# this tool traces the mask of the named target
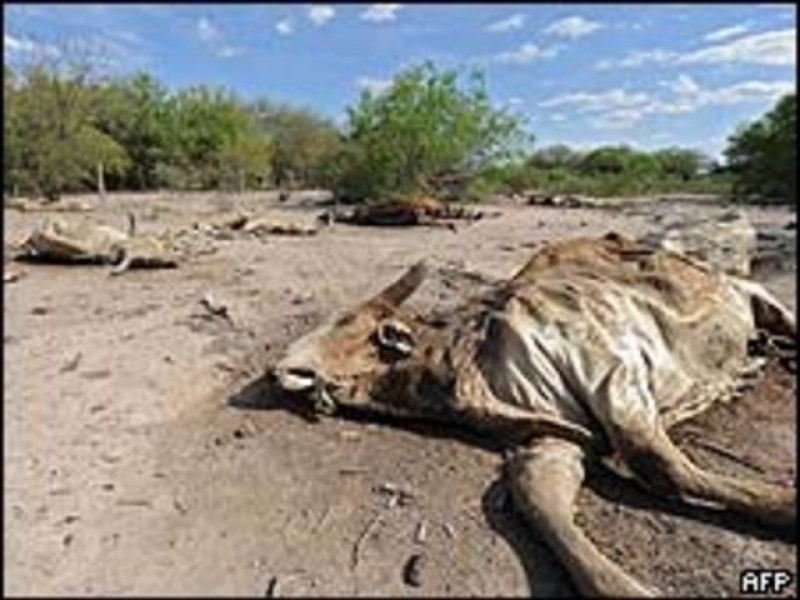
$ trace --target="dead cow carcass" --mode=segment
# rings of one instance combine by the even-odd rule
[[[761,331],[794,339],[796,318],[759,284],[727,274],[688,257],[613,234],[597,239],[582,238],[543,246],[513,278],[437,320],[411,315],[400,306],[424,280],[427,268],[420,263],[381,293],[294,342],[272,372],[283,389],[310,400],[317,409],[328,412],[344,407],[454,423],[518,447],[505,466],[515,503],[562,560],[582,594],[643,597],[656,591],[634,580],[596,548],[574,521],[575,501],[584,478],[584,457],[609,457],[624,465],[646,489],[675,499],[694,498],[748,515],[768,524],[792,527],[795,521],[795,488],[718,475],[698,467],[666,435],[672,426],[733,395],[742,379],[758,364],[749,342]]]
[[[71,223],[58,219],[49,221],[32,232],[19,246],[21,251],[17,258],[49,262],[72,263],[94,263],[116,265],[112,273],[120,273],[132,267],[155,268],[177,267],[177,261],[170,251],[167,243],[155,237],[135,235],[135,222],[133,216],[129,215],[129,233],[124,232],[109,226],[83,222]]]
[[[471,223],[485,217],[483,212],[449,204],[430,198],[415,198],[410,200],[402,200],[371,203],[359,206],[348,212],[323,213],[320,219],[357,225],[376,226],[416,226],[421,225],[439,227],[445,227],[455,231],[454,220],[464,220]]]
[[[256,236],[271,235],[305,236],[318,234],[317,224],[311,219],[289,213],[275,211],[258,215],[252,215],[238,211],[224,216],[209,224],[196,224],[195,229],[201,229],[212,236],[224,239],[232,237],[230,232],[235,231]]]

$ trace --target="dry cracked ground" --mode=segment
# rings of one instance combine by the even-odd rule
[[[602,234],[611,229],[637,236],[681,215],[723,212],[722,206],[674,201],[621,210],[498,206],[498,216],[458,230],[356,228],[339,224],[313,237],[216,240],[214,253],[197,256],[176,270],[136,271],[112,278],[105,267],[24,265],[25,277],[4,286],[4,593],[11,595],[387,595],[570,596],[574,592],[560,567],[506,501],[497,451],[455,431],[332,417],[314,422],[265,394],[264,369],[286,344],[333,311],[376,290],[421,257],[495,277],[506,277],[524,262],[536,242],[578,234]],[[602,473],[592,477],[579,502],[579,521],[604,551],[637,576],[671,594],[719,596],[738,593],[738,573],[745,568],[795,568],[796,541],[748,524],[736,516],[680,507],[642,493],[628,483]],[[795,478],[795,379],[774,367],[744,399],[709,412],[676,432],[689,453],[699,462],[725,472],[782,481]],[[145,232],[190,225],[236,206],[267,207],[275,203],[274,195],[112,196],[92,212],[62,215],[67,219],[87,219],[124,227],[126,210],[135,210]],[[441,277],[425,285],[411,303],[420,309],[455,302],[469,291],[467,282]],[[788,305],[796,306],[794,255],[758,274]],[[5,248],[42,220],[48,215],[5,210]],[[780,230],[796,216],[787,208],[751,208],[750,218],[760,231]],[[199,301],[208,294],[228,308],[231,320],[210,316]],[[419,554],[415,587],[403,573],[410,558]]]

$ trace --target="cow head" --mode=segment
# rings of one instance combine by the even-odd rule
[[[273,373],[281,387],[286,391],[304,395],[313,400],[315,409],[329,414],[339,405],[355,407],[377,408],[372,401],[373,388],[398,362],[408,358],[414,353],[416,345],[415,326],[411,320],[403,317],[398,308],[419,286],[425,278],[427,270],[425,264],[420,262],[380,293],[357,307],[335,317],[290,345],[285,354],[275,367]]]

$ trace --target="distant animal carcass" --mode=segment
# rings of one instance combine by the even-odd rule
[[[319,217],[324,220],[360,225],[377,226],[422,226],[444,227],[454,230],[455,226],[454,221],[474,222],[484,217],[484,212],[443,202],[427,197],[419,197],[408,200],[387,201],[360,205],[349,211],[328,212]]]
[[[177,260],[167,242],[154,236],[135,235],[135,220],[132,213],[129,217],[129,229],[127,233],[113,227],[85,222],[69,222],[58,219],[51,220],[34,230],[19,246],[20,253],[17,258],[41,261],[67,263],[94,263],[115,265],[112,273],[119,274],[130,268],[169,268],[177,266]]]

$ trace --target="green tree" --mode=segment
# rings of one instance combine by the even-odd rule
[[[580,153],[575,151],[564,144],[558,144],[543,148],[534,152],[528,160],[528,165],[534,168],[546,170],[546,169],[565,168],[571,169],[578,165],[582,157]]]
[[[158,180],[158,164],[169,161],[169,116],[166,104],[167,90],[151,76],[145,73],[140,73],[128,78],[114,81],[96,90],[94,111],[97,127],[124,147],[130,158],[130,167],[122,174],[119,183],[120,188],[141,190],[157,188],[162,182]]]
[[[671,176],[679,178],[683,181],[688,181],[697,177],[701,172],[710,168],[711,164],[710,158],[700,151],[675,147],[659,150],[653,153],[653,157],[658,161],[660,169],[664,175]]]
[[[481,72],[471,72],[467,88],[459,87],[457,71],[440,72],[429,62],[402,72],[396,76],[388,89],[380,93],[363,91],[357,104],[348,109],[348,127],[345,147],[339,165],[343,172],[337,187],[340,195],[363,199],[422,192],[434,193],[454,184],[464,186],[480,175],[481,171],[494,162],[507,160],[515,156],[527,140],[522,128],[522,120],[504,110],[492,108]]]
[[[90,69],[84,66],[59,70],[43,64],[28,67],[13,92],[13,115],[5,125],[12,131],[10,153],[14,167],[14,181],[23,192],[41,195],[51,201],[57,200],[63,192],[84,189],[89,181],[95,181],[97,161],[108,161],[109,165],[122,168],[126,160],[124,150],[111,138],[94,127],[91,111],[92,104],[88,84]]]
[[[270,137],[273,146],[271,166],[276,185],[280,187],[311,186],[320,186],[329,183],[329,170],[333,159],[341,150],[341,134],[330,121],[319,116],[310,110],[283,105],[276,105],[265,100],[259,100],[250,109],[260,129]]]
[[[729,138],[729,143],[725,153],[729,169],[735,178],[734,189],[736,195],[744,199],[755,198],[761,200],[777,200],[785,202],[796,202],[797,185],[796,176],[797,151],[796,144],[796,93],[791,93],[781,98],[773,108],[760,119],[748,125],[743,126]]]
[[[21,127],[17,108],[18,104],[18,83],[16,75],[10,67],[4,65],[4,99],[3,103],[4,109],[3,164],[4,192],[14,194],[19,183],[19,177],[18,172],[21,162],[20,147]]]
[[[167,100],[165,131],[170,143],[167,149],[169,160],[160,168],[160,175],[167,177],[169,185],[181,188],[205,189],[222,187],[241,188],[241,184],[263,179],[269,168],[269,141],[266,136],[258,131],[251,115],[233,95],[223,90],[200,86],[178,92]]]

